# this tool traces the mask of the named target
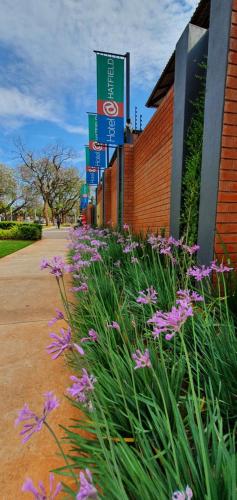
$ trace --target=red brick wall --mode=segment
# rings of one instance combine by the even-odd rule
[[[86,210],[86,218],[87,224],[91,225],[93,222],[93,205],[91,204],[89,204]]]
[[[105,209],[105,225],[110,225],[111,221],[111,169],[105,169],[104,174],[104,184],[105,196],[104,200],[105,206],[104,211]]]
[[[222,260],[226,250],[234,263],[237,264],[237,0],[233,0],[232,22],[231,27],[226,84],[222,142],[219,181],[216,221],[215,252],[218,259]]]
[[[174,91],[172,87],[169,91],[143,132],[138,138],[134,146],[134,169],[133,176],[134,182],[132,227],[135,232],[150,230],[155,231],[165,227],[167,235],[169,231],[170,207],[171,176],[172,156],[173,120],[173,113]]]
[[[97,225],[99,226],[103,224],[103,188],[101,182],[98,186],[97,191]]]
[[[111,226],[114,227],[117,225],[117,160],[115,160],[112,165],[110,169],[111,171]]]

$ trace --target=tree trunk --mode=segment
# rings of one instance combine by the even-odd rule
[[[43,214],[46,221],[46,226],[50,225],[49,224],[48,208],[48,204],[47,201],[44,201]]]

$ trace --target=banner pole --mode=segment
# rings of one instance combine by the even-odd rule
[[[128,51],[126,54],[126,142],[131,144],[132,140],[132,136],[130,128],[131,121],[130,114],[130,54]]]
[[[109,147],[107,144],[107,169],[109,165]]]

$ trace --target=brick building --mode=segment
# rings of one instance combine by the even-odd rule
[[[176,48],[154,88],[146,105],[157,109],[142,133],[134,133],[132,144],[126,144],[116,150],[97,190],[97,223],[114,227],[122,223],[128,223],[134,232],[162,231],[180,237],[180,221],[182,190],[182,180],[184,168],[187,131],[192,117],[193,109],[191,102],[198,96],[201,81],[196,77],[204,57],[207,61],[203,142],[198,229],[199,261],[207,264],[216,254],[221,260],[226,253],[237,263],[237,0],[201,0],[189,23],[177,43]]]

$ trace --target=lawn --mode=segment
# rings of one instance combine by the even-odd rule
[[[33,241],[29,241],[25,240],[26,241],[10,240],[4,240],[0,241],[0,258],[15,252],[33,243]]]

